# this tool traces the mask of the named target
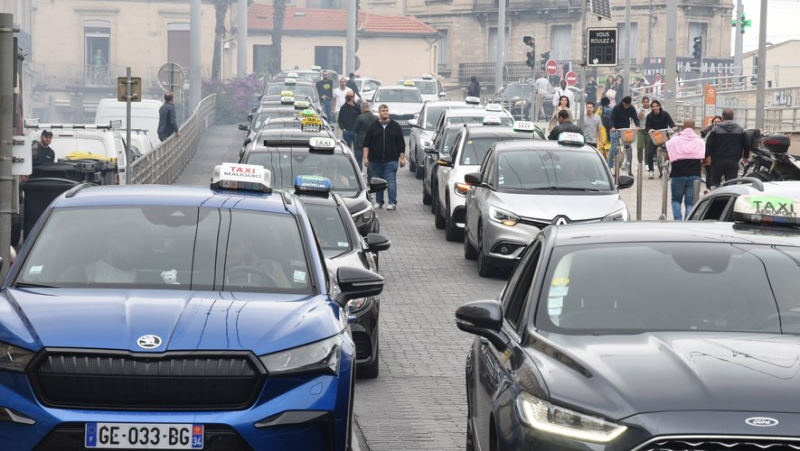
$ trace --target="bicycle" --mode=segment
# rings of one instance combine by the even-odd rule
[[[649,130],[649,135],[653,144],[657,146],[656,151],[656,162],[659,174],[659,178],[662,178],[665,171],[669,176],[670,168],[670,162],[666,154],[665,144],[669,139],[673,132],[671,129],[661,129],[659,130]]]
[[[635,141],[637,128],[622,128],[617,130],[620,135],[619,139],[622,146],[618,147],[618,155],[615,156],[616,160],[619,164],[621,170],[624,164],[624,167],[629,176],[633,176],[631,162],[627,161],[627,155],[633,155],[632,150],[632,143]]]

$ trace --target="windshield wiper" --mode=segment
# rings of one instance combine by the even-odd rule
[[[22,282],[18,282],[13,286],[16,288],[61,288],[61,287],[53,285]]]
[[[561,187],[555,186],[550,188],[551,190],[564,191],[582,191],[597,192],[601,191],[600,189],[596,188],[590,188],[568,187]]]

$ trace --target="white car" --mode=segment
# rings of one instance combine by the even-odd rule
[[[420,92],[424,101],[446,100],[447,96],[441,84],[430,74],[425,74],[421,77],[407,77],[402,79],[397,82],[397,85],[413,86],[417,88]]]
[[[450,156],[440,157],[437,163],[440,167],[437,173],[437,201],[436,222],[437,228],[444,228],[447,241],[460,241],[463,237],[463,231],[465,223],[465,213],[466,195],[469,190],[469,186],[465,181],[466,174],[479,172],[484,158],[494,143],[502,141],[528,139],[544,139],[542,132],[530,122],[516,121],[512,127],[497,125],[471,126],[464,126],[455,139]]]
[[[384,104],[388,106],[391,119],[395,120],[402,127],[405,137],[410,134],[411,126],[408,120],[415,119],[422,107],[423,101],[419,91],[414,86],[382,86],[377,89],[373,98],[372,106],[372,110],[377,116],[379,113],[379,107]]]

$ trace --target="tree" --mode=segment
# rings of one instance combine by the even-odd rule
[[[273,0],[273,15],[272,44],[272,57],[270,67],[270,73],[273,75],[280,73],[282,64],[282,54],[281,50],[282,44],[282,35],[284,24],[286,8],[286,0]]]
[[[225,21],[226,16],[231,4],[235,3],[237,0],[214,0],[215,14],[216,19],[215,32],[214,47],[212,65],[212,79],[221,80],[222,74],[220,69],[220,63],[222,56],[221,51],[222,44],[226,34]]]

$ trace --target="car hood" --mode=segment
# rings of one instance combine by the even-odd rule
[[[203,292],[164,290],[148,290],[8,289],[0,298],[0,338],[6,342],[9,337],[18,344],[33,350],[45,347],[120,349],[141,352],[146,351],[137,345],[137,340],[144,335],[156,335],[162,339],[162,345],[150,351],[159,352],[170,350],[251,350],[260,355],[291,348],[331,336],[342,330],[344,326],[339,317],[341,309],[325,296],[280,295],[257,293]]]
[[[538,219],[548,221],[553,219],[557,216],[566,216],[569,221],[582,221],[602,218],[611,213],[625,207],[618,193],[579,195],[549,194],[540,195],[507,193],[501,192],[495,194],[499,203],[495,206],[509,211],[521,217]]]
[[[585,336],[545,335],[527,348],[544,375],[553,402],[594,412],[616,420],[640,413],[675,411],[737,411],[796,412],[800,401],[800,337],[775,335],[697,332],[662,332],[629,335]]]

